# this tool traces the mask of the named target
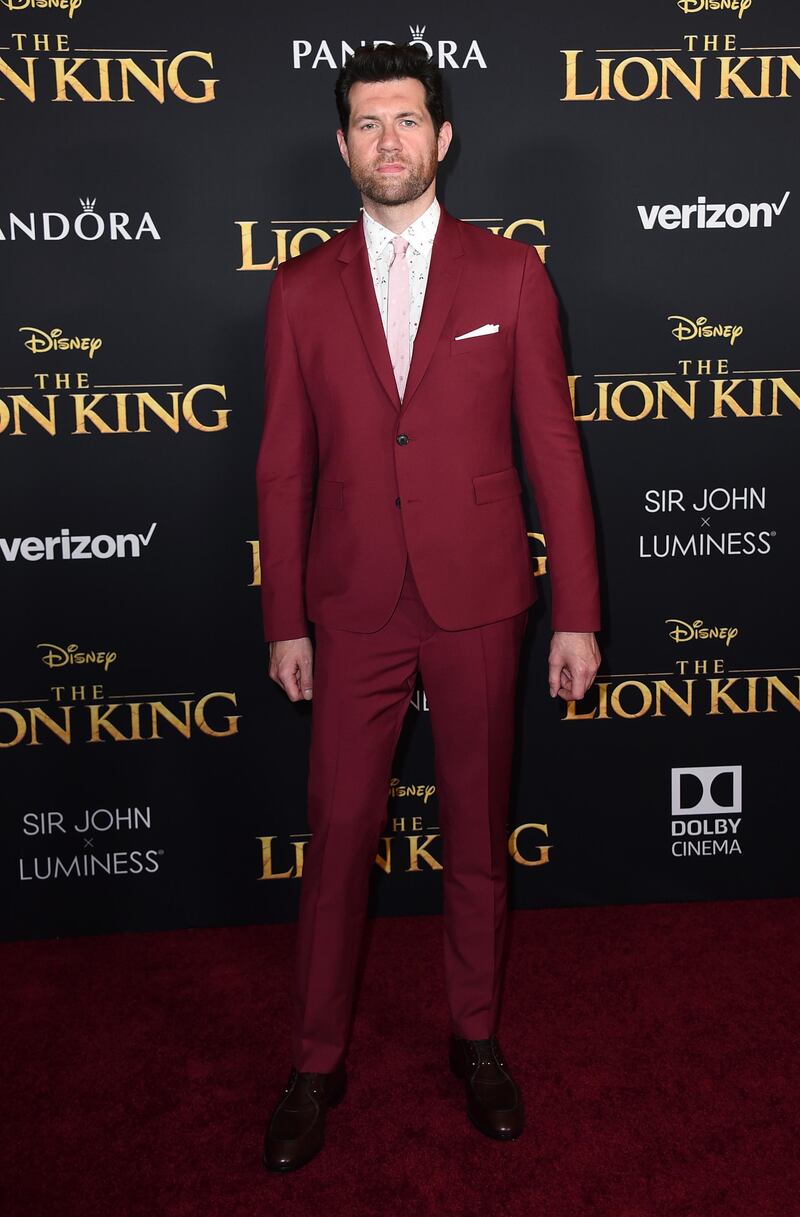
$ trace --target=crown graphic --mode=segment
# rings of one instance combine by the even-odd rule
[[[86,199],[81,198],[79,200],[83,208],[84,212],[91,212],[95,205],[96,201],[96,197],[91,199],[87,197]]]
[[[411,34],[412,40],[423,40],[426,29],[426,26],[417,25],[417,26],[410,25],[409,27]]]

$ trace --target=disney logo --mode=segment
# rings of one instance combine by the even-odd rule
[[[415,797],[421,798],[425,805],[436,790],[436,785],[404,785],[400,783],[400,779],[393,776],[390,780],[390,797]]]
[[[118,657],[115,651],[94,650],[80,651],[76,642],[64,647],[55,644],[39,643],[36,648],[45,650],[41,660],[51,669],[71,665],[101,665],[106,672]]]
[[[80,8],[83,0],[0,0],[0,4],[13,12],[18,12],[29,8],[44,9],[56,9],[66,12],[70,20],[74,15],[75,11]]]
[[[718,639],[724,641],[726,648],[739,635],[739,629],[735,627],[713,626],[705,626],[702,619],[697,619],[690,623],[677,619],[666,619],[665,623],[675,627],[668,632],[670,638],[677,643],[684,643],[697,640]]]
[[[29,332],[31,336],[24,343],[25,347],[33,353],[38,354],[56,350],[76,350],[87,351],[90,359],[102,345],[102,338],[80,337],[64,338],[62,329],[55,328],[48,332],[35,327],[21,326],[18,332],[23,333]]]
[[[678,6],[684,14],[693,14],[708,11],[727,10],[738,13],[740,20],[752,4],[752,0],[677,0]]]
[[[678,323],[671,332],[680,341],[684,341],[702,337],[706,338],[721,337],[728,338],[732,347],[737,339],[743,332],[743,326],[728,324],[710,324],[707,317],[701,316],[695,319],[686,318],[679,315],[669,315],[667,319]]]

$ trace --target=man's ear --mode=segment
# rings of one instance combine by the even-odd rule
[[[440,129],[437,139],[437,144],[438,160],[441,162],[444,158],[452,141],[453,133],[452,126],[449,121],[445,121]]]
[[[343,159],[348,167],[350,166],[349,155],[345,136],[341,129],[337,129],[336,135],[339,149]]]

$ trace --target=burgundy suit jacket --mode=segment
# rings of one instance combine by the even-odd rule
[[[361,222],[278,268],[267,305],[265,348],[265,421],[257,465],[263,617],[268,641],[307,636],[309,619],[337,629],[371,633],[386,624],[398,601],[408,552],[423,603],[438,626],[451,630],[474,627],[513,615],[534,603],[536,590],[512,447],[512,410],[546,540],[552,591],[552,628],[591,632],[600,626],[593,518],[566,378],[555,294],[536,250],[456,219],[442,209],[433,247],[425,299],[402,404],[397,392],[371,275]],[[499,324],[498,332],[456,341],[456,336],[487,324]]]

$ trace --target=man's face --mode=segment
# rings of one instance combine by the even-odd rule
[[[349,91],[350,123],[346,135],[340,130],[337,137],[341,153],[350,170],[353,183],[365,197],[384,206],[405,204],[419,198],[434,181],[439,161],[443,159],[452,137],[450,123],[444,123],[437,138],[430,115],[426,107],[424,86],[416,79],[406,78],[382,82],[354,84]]]

